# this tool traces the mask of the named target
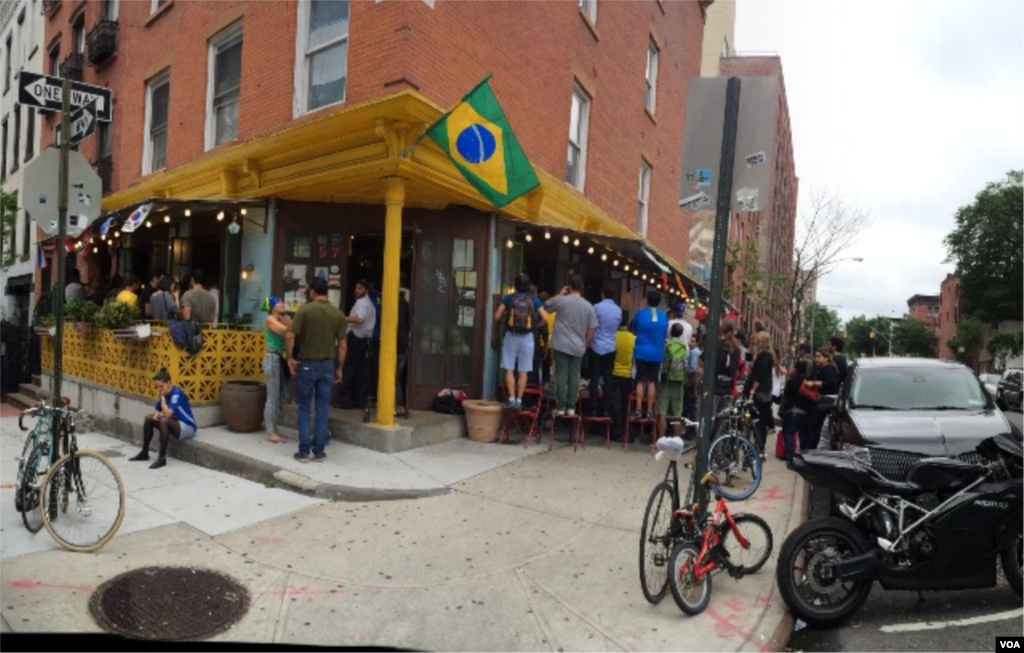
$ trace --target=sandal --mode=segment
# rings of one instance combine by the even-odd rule
[[[274,443],[281,443],[286,441],[286,438],[277,433],[272,433],[267,436],[267,441]]]

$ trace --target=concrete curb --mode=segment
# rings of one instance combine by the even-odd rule
[[[172,440],[168,453],[170,457],[215,471],[225,473],[269,486],[275,486],[309,496],[337,502],[367,502],[412,499],[438,496],[450,493],[450,488],[444,486],[420,489],[366,488],[320,482],[289,470],[201,440],[195,439],[182,442]],[[128,443],[141,446],[141,436],[136,434],[132,424],[117,419],[115,423],[105,423],[101,433]]]
[[[788,643],[793,633],[795,619],[782,600],[773,577],[772,581],[773,587],[772,593],[774,600],[767,609],[772,612],[779,611],[778,621],[762,651],[782,652],[788,650]],[[797,482],[800,489],[800,505],[797,513],[800,525],[807,520],[810,502],[810,483],[798,476]],[[781,549],[782,541],[775,544]]]

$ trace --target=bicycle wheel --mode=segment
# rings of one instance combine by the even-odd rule
[[[671,483],[661,482],[653,490],[648,501],[642,525],[640,540],[639,565],[641,585],[645,598],[652,604],[658,604],[664,596],[667,588],[667,565],[674,539],[671,532],[674,511],[678,509],[675,489]]]
[[[52,537],[66,549],[77,552],[89,552],[101,548],[114,536],[124,518],[125,504],[124,487],[119,474],[104,456],[91,451],[78,451],[72,455],[63,457],[48,472],[42,486],[41,511],[44,525]]]
[[[727,553],[731,562],[742,569],[745,574],[754,573],[760,570],[770,557],[773,547],[773,537],[769,525],[759,516],[751,514],[738,514],[733,516],[736,526],[743,538],[747,543],[746,547],[742,546],[732,529],[726,524],[721,538],[722,545]]]
[[[760,458],[753,444],[742,436],[727,434],[716,439],[710,447],[708,464],[710,470],[718,471],[720,482],[715,488],[725,499],[734,501],[748,498],[755,492],[760,482],[762,468]]]
[[[36,533],[43,528],[42,516],[39,507],[40,503],[39,499],[41,482],[47,471],[47,455],[42,446],[36,445],[20,464],[18,483],[16,487],[16,504],[20,505],[19,509],[21,513],[24,525],[29,532]]]
[[[670,574],[670,586],[673,597],[680,609],[688,615],[693,616],[702,613],[709,604],[712,588],[710,573],[705,574],[698,580],[694,570],[700,553],[693,546],[686,543],[680,543],[673,550],[669,564]]]

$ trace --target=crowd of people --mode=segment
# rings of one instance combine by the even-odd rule
[[[83,300],[92,302],[100,306],[111,299],[135,308],[140,318],[163,321],[178,318],[197,321],[203,324],[216,324],[219,313],[219,294],[215,288],[207,288],[205,275],[202,270],[196,269],[179,280],[161,271],[154,271],[146,284],[131,272],[122,277],[117,273],[105,282],[99,275],[92,278],[87,285],[82,283],[80,270],[72,268],[67,271],[66,284],[64,290],[64,301]]]

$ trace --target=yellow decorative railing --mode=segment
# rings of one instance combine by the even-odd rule
[[[78,333],[67,324],[63,334],[63,374],[145,397],[153,396],[152,376],[162,367],[168,369],[173,383],[183,389],[193,404],[218,403],[222,381],[243,379],[262,380],[261,362],[265,352],[265,339],[262,331],[203,329],[203,348],[195,357],[175,346],[165,328],[155,330],[163,333],[143,340],[115,337],[113,331],[96,328],[86,333]],[[54,337],[42,337],[42,368],[53,371]]]

